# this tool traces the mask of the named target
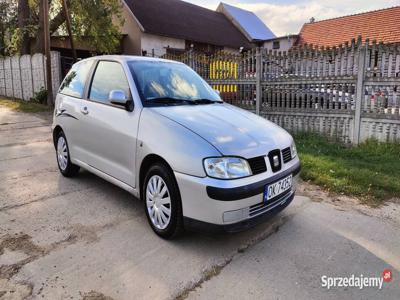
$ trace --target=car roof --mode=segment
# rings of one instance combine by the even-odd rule
[[[138,56],[120,55],[102,55],[98,56],[95,56],[81,60],[78,63],[80,62],[94,60],[115,60],[120,62],[137,61],[147,61],[162,62],[177,63],[181,63],[176,61],[159,58],[151,57]]]

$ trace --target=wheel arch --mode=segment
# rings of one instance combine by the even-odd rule
[[[143,185],[145,178],[147,172],[151,166],[157,163],[161,163],[165,165],[171,172],[176,182],[176,180],[173,171],[173,170],[166,160],[162,157],[156,154],[148,154],[142,161],[140,168],[139,175],[139,184],[140,198],[143,199],[143,194],[142,196],[143,190]]]
[[[61,131],[62,133],[63,131],[63,130],[60,125],[57,125],[53,130],[53,144],[56,149],[57,137]]]

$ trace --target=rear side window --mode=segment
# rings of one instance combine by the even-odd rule
[[[92,82],[90,92],[89,99],[95,101],[109,104],[109,95],[110,91],[115,90],[123,90],[127,98],[130,98],[130,92],[129,85],[124,71],[122,65],[116,62],[106,61],[100,61],[97,66]]]
[[[82,98],[84,91],[86,81],[91,68],[93,64],[93,61],[84,61],[77,64],[73,65],[72,69],[68,73],[61,85],[59,92],[66,95],[79,98]]]

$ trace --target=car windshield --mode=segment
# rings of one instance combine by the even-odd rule
[[[131,61],[128,64],[136,83],[136,84],[145,106],[160,105],[179,105],[202,104],[208,104],[222,101],[217,92],[212,89],[199,75],[186,65],[172,62],[154,61]]]

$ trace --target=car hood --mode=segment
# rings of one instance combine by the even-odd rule
[[[269,121],[252,113],[228,104],[224,103],[222,104],[196,105],[168,106],[150,108],[159,114],[180,124],[206,140],[216,148],[223,155],[233,155],[248,158],[265,155],[270,151],[274,149],[281,149],[290,146],[292,138],[284,129]]]

